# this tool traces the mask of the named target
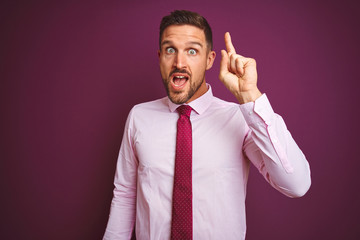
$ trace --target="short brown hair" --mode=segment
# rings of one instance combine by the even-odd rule
[[[208,50],[213,50],[212,32],[211,28],[206,19],[197,13],[185,10],[176,10],[172,12],[171,13],[171,14],[164,17],[163,17],[160,25],[159,44],[160,49],[161,47],[161,43],[162,35],[164,31],[168,26],[173,25],[192,25],[201,29],[204,31],[206,41],[208,46]]]

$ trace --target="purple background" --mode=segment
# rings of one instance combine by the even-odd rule
[[[356,1],[233,1],[223,0],[214,2],[206,1],[196,2],[185,0],[174,3],[159,0],[145,3],[138,1],[87,1],[75,3],[60,1],[2,1],[0,8],[1,37],[0,42],[0,93],[1,115],[0,133],[1,239],[49,239],[56,240],[101,239],[107,222],[112,194],[115,165],[127,114],[134,104],[162,97],[166,94],[160,79],[157,55],[159,21],[173,9],[187,9],[199,12],[207,18],[213,29],[215,51],[218,55],[213,68],[207,74],[206,80],[212,85],[215,95],[226,100],[236,101],[217,78],[224,31],[230,31],[238,53],[257,59],[260,91],[267,93],[275,111],[283,116],[292,134],[310,162],[312,173],[312,187],[302,199],[289,199],[271,188],[252,166],[248,187],[247,206],[248,240],[267,239],[359,239],[359,150],[357,136],[359,132],[359,99],[356,93],[359,87],[359,9]]]

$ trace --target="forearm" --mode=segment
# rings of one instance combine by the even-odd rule
[[[250,129],[249,134],[245,142],[244,151],[248,157],[259,170],[268,182],[279,191],[290,197],[299,197],[305,194],[311,183],[309,165],[304,155],[297,145],[287,129],[285,124],[281,117],[274,113],[265,96],[263,96],[254,104],[247,104],[247,106],[241,106],[241,109]]]
[[[131,156],[131,154],[127,154],[126,147],[122,146],[119,156],[117,166],[114,182],[115,188],[114,188],[108,224],[103,239],[110,240],[121,240],[119,239],[128,240],[131,238],[132,231],[134,227],[135,223],[136,195],[136,180],[137,166],[135,161],[129,159]]]
[[[127,240],[131,239],[132,232],[135,224],[135,209],[136,195],[132,196],[129,195],[125,196],[115,188],[114,192],[114,196],[111,205],[109,219],[105,233],[103,239],[106,240],[118,240],[122,239]]]

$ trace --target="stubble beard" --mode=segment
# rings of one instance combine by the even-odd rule
[[[190,79],[187,81],[190,81],[190,86],[189,90],[187,90],[172,92],[170,91],[170,87],[169,87],[171,80],[170,78],[166,79],[163,78],[163,82],[169,99],[175,104],[182,104],[188,102],[188,101],[199,89],[203,83],[205,79],[205,72],[203,76],[202,75],[202,80],[199,82],[191,81],[191,76]]]

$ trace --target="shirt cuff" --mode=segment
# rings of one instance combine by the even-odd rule
[[[265,93],[264,93],[254,102],[250,102],[240,105],[240,109],[248,125],[257,124],[255,123],[263,122],[268,125],[269,125],[275,114],[267,97]]]

